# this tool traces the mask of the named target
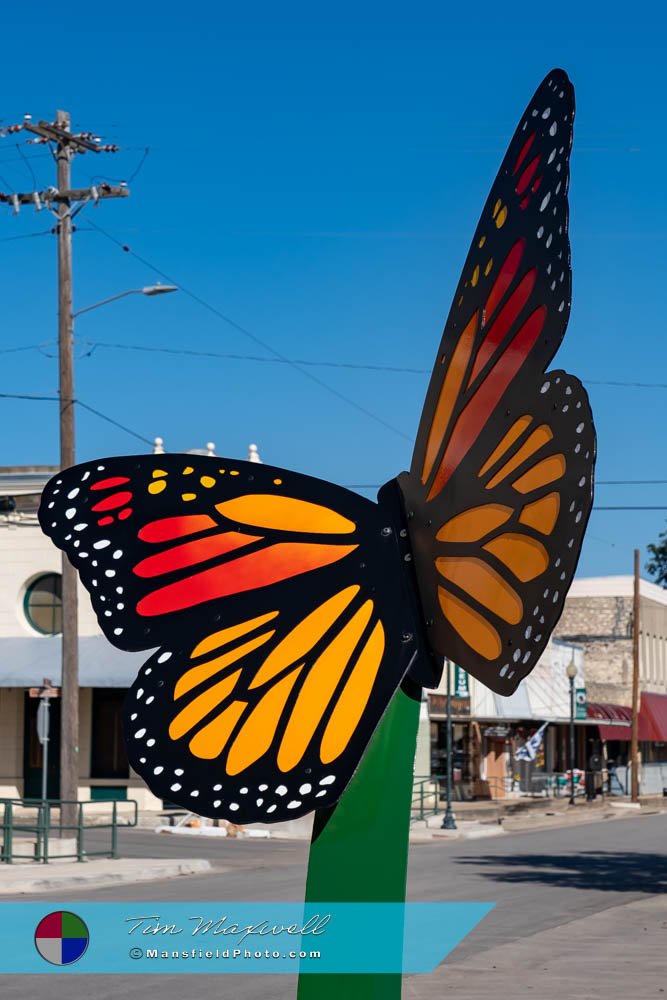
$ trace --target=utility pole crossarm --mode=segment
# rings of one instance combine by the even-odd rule
[[[113,152],[118,151],[119,147],[113,144],[101,144],[99,140],[96,142],[92,133],[78,134],[73,134],[59,121],[55,123],[40,121],[36,124],[31,121],[27,120],[19,126],[14,126],[12,130],[24,129],[37,135],[44,140],[71,146],[75,152],[83,153],[89,151],[97,153],[102,152]]]
[[[35,195],[43,204],[54,203],[64,203],[122,197],[128,197],[131,191],[125,186],[112,186],[105,183],[93,187],[60,191],[55,188],[48,188],[41,192],[17,193],[8,194],[0,191],[0,202],[12,204],[35,204]]]

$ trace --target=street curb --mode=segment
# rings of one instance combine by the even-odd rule
[[[0,884],[0,895],[31,894],[69,890],[90,889],[119,884],[130,884],[205,873],[211,870],[210,861],[203,859],[170,859],[150,867],[122,868],[122,862],[110,861],[109,866],[119,865],[118,870],[97,871],[34,876],[12,879],[3,878]]]

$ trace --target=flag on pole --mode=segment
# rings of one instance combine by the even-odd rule
[[[538,750],[543,740],[544,731],[549,723],[545,722],[522,746],[517,749],[514,755],[515,760],[525,760],[530,762],[534,761]]]

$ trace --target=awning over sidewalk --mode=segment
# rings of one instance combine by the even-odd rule
[[[632,737],[632,711],[630,707],[617,705],[610,703],[597,703],[589,702],[587,706],[587,718],[597,722],[601,739],[608,741],[618,740],[623,741],[630,741]],[[656,739],[652,725],[643,710],[643,700],[646,696],[642,694],[642,709],[639,714],[639,731],[638,735],[640,741],[652,741]]]
[[[663,695],[655,693],[642,692],[641,696],[640,715],[640,721],[643,715],[649,724],[653,731],[653,740],[660,742],[667,742],[667,695]]]
[[[0,687],[6,688],[10,687],[27,688],[41,685],[44,678],[49,678],[55,686],[61,686],[61,636],[37,637],[22,637],[0,638]],[[133,683],[141,665],[150,657],[152,651],[133,652],[129,653],[116,649],[102,636],[79,637],[79,682],[81,687],[99,687],[128,688]]]

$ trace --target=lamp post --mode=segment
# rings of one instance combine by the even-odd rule
[[[444,663],[447,674],[446,713],[446,752],[447,756],[446,765],[446,809],[442,824],[442,829],[453,830],[457,829],[451,806],[452,790],[452,717],[451,694],[451,663],[447,658]]]
[[[78,588],[75,570],[63,552],[62,565],[62,681],[60,771],[60,797],[65,803],[61,809],[61,830],[70,830],[75,827],[78,795],[79,710],[78,619]],[[60,406],[60,464],[63,469],[75,463],[73,332],[74,319],[84,313],[131,294],[153,296],[176,291],[176,286],[156,284],[127,290],[74,312],[71,308],[71,259],[59,259],[61,272],[66,274],[68,280],[60,282],[59,319],[59,384]],[[59,253],[71,254],[71,248],[60,242]],[[61,224],[69,227],[69,214]]]
[[[573,654],[571,660],[566,669],[566,674],[569,680],[570,702],[569,752],[570,774],[570,794],[569,805],[575,805],[575,782],[574,775],[575,741],[574,723],[575,711],[575,690],[574,686],[577,670]]]

